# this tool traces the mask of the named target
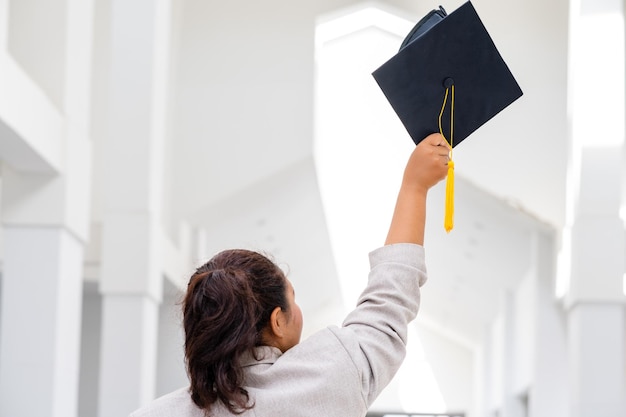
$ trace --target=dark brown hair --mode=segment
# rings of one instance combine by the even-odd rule
[[[221,252],[195,271],[190,279],[183,303],[183,320],[185,335],[185,353],[192,400],[202,409],[208,410],[213,403],[220,401],[235,415],[253,407],[248,392],[243,386],[243,373],[239,363],[240,356],[247,351],[251,353],[254,347],[262,344],[262,334],[269,321],[272,312],[277,306],[287,312],[286,281],[283,271],[273,262],[259,253],[247,250],[236,249]]]

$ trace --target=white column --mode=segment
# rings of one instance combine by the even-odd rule
[[[100,417],[117,417],[126,415],[155,397],[158,318],[159,306],[162,296],[162,269],[159,243],[161,239],[161,197],[163,161],[163,143],[167,121],[165,116],[169,51],[170,0],[110,0],[110,38],[108,109],[107,136],[100,145],[104,162],[103,207],[102,211],[103,231],[100,291],[103,297],[101,358],[98,408]]]
[[[78,377],[82,276],[82,256],[83,244],[64,227],[27,225],[5,226],[3,230],[4,252],[1,324],[0,354],[0,415],[13,417],[42,416],[67,417],[76,416],[78,395]]]
[[[28,95],[31,105],[26,110],[29,123],[39,129],[17,129],[12,131],[12,142],[3,144],[9,155],[20,155],[3,162],[2,183],[3,271],[0,353],[0,416],[32,416],[72,417],[77,415],[83,254],[88,225],[90,154],[88,131],[89,119],[89,87],[91,32],[91,1],[70,0],[65,3],[65,27],[58,28],[65,36],[63,63],[64,76],[62,109],[51,109],[49,102],[42,99],[41,93]],[[41,160],[41,155],[61,155],[58,172],[51,173],[49,169],[40,170],[32,161]],[[2,111],[2,124],[15,126],[15,113]],[[22,95],[10,89],[2,99],[19,102]],[[22,76],[35,92],[36,84]],[[3,83],[11,79],[3,72]],[[6,10],[2,9],[0,15],[6,19]],[[58,141],[59,132],[63,132],[62,141]],[[61,123],[65,129],[56,129]],[[11,146],[17,153],[11,154]],[[49,124],[52,119],[60,121]]]
[[[504,325],[505,325],[504,315],[500,313],[494,319],[485,333],[486,337],[483,346],[485,347],[484,354],[489,360],[485,361],[485,374],[484,407],[486,416],[491,416],[502,415],[504,406],[502,401],[505,397],[504,383],[505,361]],[[504,301],[504,295],[501,295],[500,302]]]
[[[527,312],[533,316],[533,344],[531,374],[531,383],[528,394],[528,416],[537,417],[569,417],[568,408],[568,392],[567,329],[564,310],[556,300],[555,291],[554,239],[536,231],[532,237],[532,270],[534,281],[534,303],[532,311]]]
[[[624,5],[622,0],[580,0],[571,2],[570,98],[571,134],[572,144],[569,171],[569,212],[564,236],[571,236],[571,255],[569,281],[564,286],[568,310],[568,337],[571,417],[605,416],[614,417],[626,415],[626,329],[624,315],[626,300],[622,289],[626,254],[624,223],[619,217],[619,207],[622,200],[624,153],[625,74],[624,37]]]
[[[570,374],[572,378],[571,395],[572,417],[589,417],[593,416],[620,417],[626,415],[626,394],[624,378],[626,364],[624,360],[626,349],[623,330],[626,326],[623,306],[607,303],[582,303],[573,307],[569,315]]]
[[[179,302],[181,297],[180,290],[167,282],[165,282],[164,299],[159,312],[159,325],[158,344],[159,348],[157,360],[157,376],[156,395],[160,396],[186,385],[189,383],[186,372],[183,345],[184,347],[184,333],[182,327],[182,315]]]
[[[503,325],[503,338],[502,343],[503,353],[500,366],[502,367],[502,390],[501,392],[502,416],[507,417],[523,417],[523,409],[518,396],[515,385],[516,373],[515,363],[519,360],[517,348],[523,341],[516,340],[516,327],[518,324],[518,319],[516,315],[514,295],[511,291],[503,291],[501,305],[502,305]]]
[[[100,338],[101,328],[101,315],[102,305],[101,298],[97,290],[97,284],[93,282],[89,283],[85,282],[83,293],[83,302],[81,332],[81,350],[79,399],[78,408],[78,415],[82,417],[95,417],[97,413],[98,389],[100,349],[101,342]],[[86,254],[86,263],[88,258]]]

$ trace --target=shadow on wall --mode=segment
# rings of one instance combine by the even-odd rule
[[[100,337],[102,314],[102,298],[99,292],[97,282],[85,282],[83,286],[81,335],[80,362],[79,389],[79,416],[98,416],[98,398],[100,365],[100,353],[101,337]]]

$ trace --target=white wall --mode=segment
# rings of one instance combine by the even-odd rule
[[[384,242],[406,158],[414,145],[371,75],[373,71],[395,53],[401,40],[399,33],[411,30],[411,22],[379,9],[355,8],[335,19],[319,22],[316,42],[315,117],[314,154],[316,170],[333,252],[345,305],[351,309],[365,284],[369,266],[366,254]]]
[[[328,324],[339,324],[343,318],[341,314],[341,296],[322,206],[317,188],[317,182],[312,158],[307,158],[288,167],[281,172],[260,182],[212,207],[193,219],[193,223],[204,229],[206,236],[206,246],[201,258],[193,260],[195,266],[205,262],[217,252],[227,248],[246,248],[267,253],[285,270],[296,291],[296,299],[303,311],[304,319],[303,337]],[[363,258],[367,260],[367,253],[362,253]],[[292,242],[294,236],[299,237]]]
[[[232,190],[248,186],[257,178],[270,175],[277,171],[276,156],[286,165],[311,153],[313,132],[314,28],[317,17],[360,2],[333,0],[295,3],[278,0],[260,3],[248,2],[242,12],[239,3],[189,1],[182,8],[180,47],[175,56],[178,67],[173,98],[175,105],[172,132],[173,181],[172,200],[183,203],[171,211],[175,218],[208,206]],[[468,144],[456,155],[460,172],[495,195],[513,199],[538,216],[558,225],[562,223],[566,151],[567,0],[552,2],[495,3],[487,0],[474,0],[474,4],[526,94],[512,110],[504,113],[480,131],[480,137]],[[437,6],[439,2],[432,1],[428,3],[388,2],[404,8],[408,16],[419,17],[422,12]],[[199,192],[192,186],[183,187],[176,185],[189,178],[202,178],[210,192]],[[541,142],[543,152],[537,155],[530,144]],[[522,161],[526,158],[533,161],[533,169],[527,169]],[[462,1],[445,4],[449,11],[454,10]],[[500,158],[493,158],[494,148],[502,152]],[[238,162],[224,166],[224,160],[234,160]],[[510,175],[509,172],[524,172],[524,175]],[[493,171],[507,174],[494,176]]]
[[[58,108],[63,108],[65,82],[66,28],[66,9],[64,0],[9,0],[8,50],[28,74],[45,92]]]
[[[426,326],[420,325],[418,319],[416,329],[423,347],[425,358],[431,365],[435,379],[439,387],[448,411],[453,412],[457,411],[466,412],[466,417],[472,417],[476,406],[476,399],[474,395],[475,352],[472,348],[449,339],[434,331]]]
[[[530,241],[532,258],[527,275],[511,293],[502,295],[501,312],[490,327],[485,345],[485,377],[482,383],[485,389],[485,413],[496,413],[508,417],[526,416],[541,417],[555,417],[568,416],[568,349],[566,343],[566,313],[555,296],[554,242],[549,234],[535,233]]]

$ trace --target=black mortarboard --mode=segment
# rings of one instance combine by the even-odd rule
[[[416,144],[430,134],[441,131],[453,147],[522,95],[522,91],[499,53],[471,3],[469,1],[447,16],[443,8],[433,11],[423,18],[408,35],[397,54],[373,72],[373,76]],[[453,94],[448,95],[446,89],[454,85]],[[453,121],[453,131],[451,135],[451,116]]]

